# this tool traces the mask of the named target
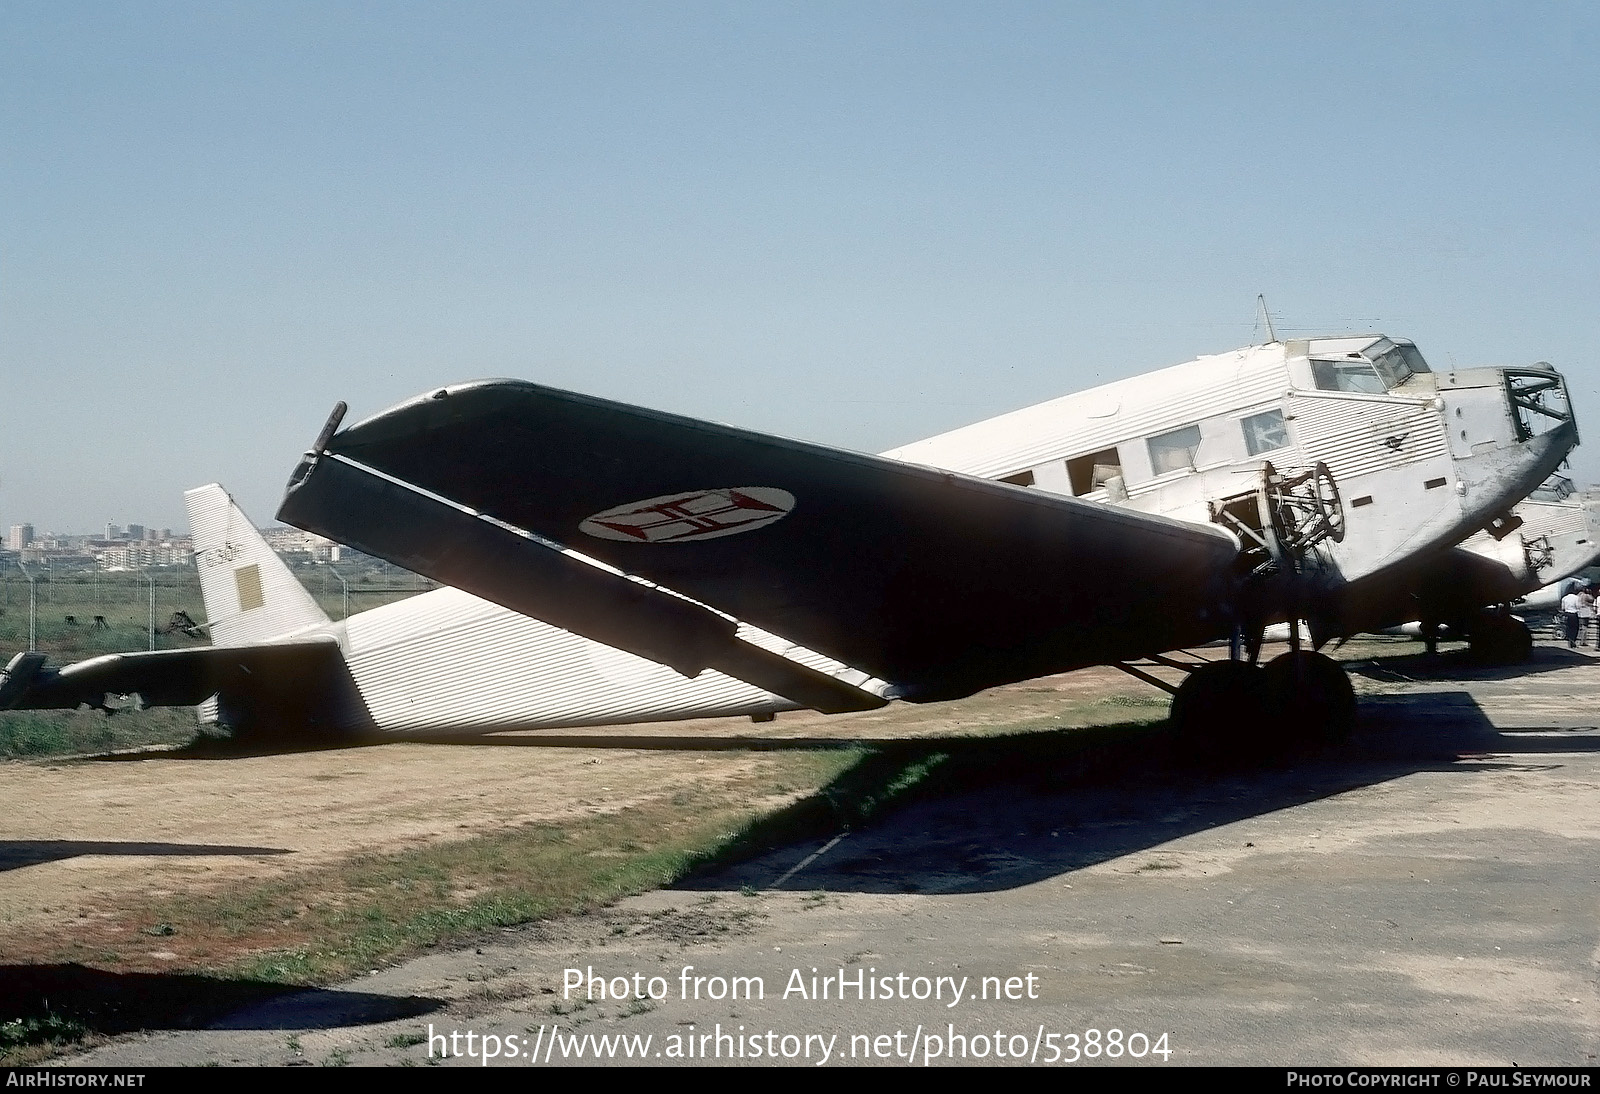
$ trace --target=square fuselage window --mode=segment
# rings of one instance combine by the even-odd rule
[[[1280,410],[1276,409],[1247,417],[1241,420],[1247,451],[1251,456],[1286,447],[1289,443],[1284,416]]]
[[[1153,473],[1157,475],[1178,470],[1195,468],[1196,457],[1201,441],[1199,425],[1191,425],[1149,438],[1148,443]]]
[[[1076,496],[1083,496],[1105,486],[1110,479],[1122,474],[1119,452],[1115,447],[1067,460],[1066,464],[1072,493]]]

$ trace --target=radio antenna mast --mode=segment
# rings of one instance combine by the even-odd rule
[[[1258,308],[1258,321],[1265,329],[1268,336],[1268,344],[1272,344],[1278,341],[1266,303],[1263,294],[1258,294],[1257,302]]]

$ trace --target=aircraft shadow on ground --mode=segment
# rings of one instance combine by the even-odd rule
[[[267,847],[180,844],[147,842],[47,840],[28,841],[0,840],[0,872],[87,855],[118,856],[246,856],[291,854],[292,849]]]
[[[777,889],[930,894],[986,892],[1023,886],[1141,851],[1150,851],[1181,837],[1427,770],[1473,778],[1487,770],[1550,766],[1528,757],[1600,752],[1600,734],[1577,731],[1538,736],[1496,730],[1467,692],[1432,692],[1363,698],[1361,726],[1351,741],[1316,754],[1200,765],[1177,759],[1162,727],[1136,728],[1083,752],[1068,731],[986,741],[902,743],[897,763],[885,763],[877,786],[861,775],[863,765],[818,795],[794,808],[833,813],[831,824],[780,818],[745,835],[744,849],[679,884],[689,890]],[[920,762],[927,773],[894,811],[880,810],[860,824],[839,807],[840,800],[892,797],[893,780],[904,781]]]
[[[1420,653],[1346,662],[1345,667],[1348,671],[1367,678],[1384,682],[1492,681],[1528,677],[1594,663],[1593,657],[1557,646],[1536,646],[1527,661],[1513,664],[1488,664],[1478,661],[1465,649],[1446,652],[1433,657]]]
[[[365,992],[313,989],[259,981],[176,974],[114,973],[78,965],[0,965],[0,1024],[14,1021],[52,1023],[104,1034],[161,1029],[300,1030],[374,1024],[419,1016],[441,1009],[446,1001],[424,997],[398,997]]]

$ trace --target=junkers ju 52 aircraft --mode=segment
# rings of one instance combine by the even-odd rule
[[[247,524],[216,487],[193,520],[198,537],[224,513],[234,529],[198,552],[217,649],[119,655],[52,671],[35,655],[18,655],[0,686],[0,707],[102,704],[107,693],[138,692],[146,703],[191,704],[216,693],[222,720],[236,729],[304,727],[314,732],[470,730],[585,724],[809,707],[831,712],[958,697],[994,685],[1089,665],[1126,662],[1230,636],[1235,658],[1199,667],[1176,692],[1174,719],[1208,729],[1294,721],[1306,735],[1340,733],[1353,720],[1354,694],[1332,660],[1297,649],[1258,672],[1254,663],[1264,626],[1291,617],[1309,619],[1314,645],[1369,625],[1408,593],[1405,567],[1484,528],[1532,556],[1539,542],[1518,538],[1509,507],[1541,482],[1577,440],[1562,380],[1546,366],[1433,375],[1411,344],[1373,335],[1254,346],[1066,397],[873,458],[504,380],[445,387],[336,434],[342,405],[294,477],[279,517],[456,587],[330,625],[282,568],[241,552]],[[610,664],[611,677],[592,682],[578,665]]]
[[[1510,509],[1555,470],[1578,440],[1561,375],[1545,365],[1432,373],[1412,343],[1371,335],[1278,342],[1205,358],[1026,409],[875,457],[809,444],[505,379],[441,387],[339,432],[342,403],[293,477],[278,517],[533,617],[693,675],[711,668],[823,712],[866,709],[893,698],[925,703],[1093,664],[1119,664],[1229,637],[1235,656],[1198,667],[1175,692],[1173,716],[1181,725],[1220,726],[1285,721],[1309,736],[1340,734],[1353,722],[1354,696],[1341,668],[1323,655],[1297,648],[1258,671],[1261,632],[1274,620],[1307,619],[1314,646],[1370,626],[1398,594],[1392,580],[1406,562],[1444,550],[1483,528],[1501,540],[1517,533]],[[867,674],[882,686],[862,687],[744,641],[739,626],[752,625]]]

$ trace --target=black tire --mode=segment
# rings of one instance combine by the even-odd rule
[[[1525,662],[1531,655],[1533,647],[1533,635],[1524,622],[1512,616],[1493,614],[1485,614],[1476,620],[1469,638],[1470,652],[1474,660],[1487,665],[1518,664]]]
[[[1263,681],[1269,696],[1273,719],[1279,726],[1282,740],[1320,744],[1335,743],[1347,739],[1355,729],[1357,702],[1349,677],[1339,663],[1320,653],[1302,650],[1283,653],[1263,668]]]
[[[1531,629],[1521,619],[1509,618],[1506,636],[1506,649],[1512,663],[1523,663],[1531,657],[1534,641]]]
[[[1210,663],[1191,672],[1174,695],[1169,717],[1181,757],[1192,760],[1231,759],[1255,745],[1264,735],[1265,706],[1261,669],[1247,662],[1230,660]]]

